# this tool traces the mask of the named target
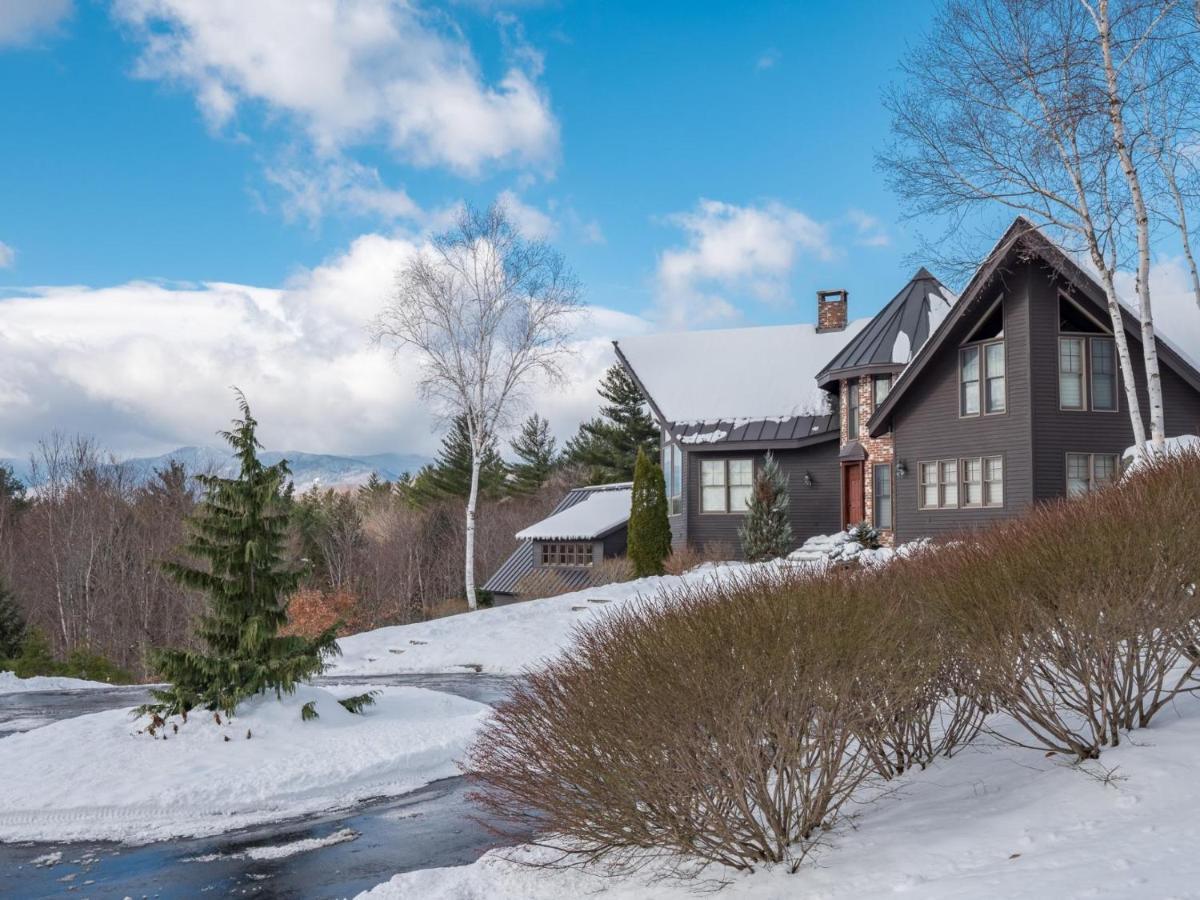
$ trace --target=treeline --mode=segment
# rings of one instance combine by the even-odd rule
[[[49,671],[47,662],[57,660],[55,673],[87,677],[106,661],[140,680],[155,676],[149,661],[152,647],[190,647],[201,600],[165,576],[161,563],[179,560],[188,518],[201,498],[195,475],[176,462],[143,480],[90,439],[53,436],[40,444],[32,463],[34,490],[0,467],[0,661],[28,654],[28,674]],[[303,573],[301,587],[291,604],[292,630],[312,634],[340,619],[349,631],[422,620],[464,608],[462,563],[465,539],[462,506],[469,487],[470,453],[461,422],[455,422],[444,439],[436,462],[394,482],[374,478],[357,490],[316,490],[291,496],[290,559]],[[476,539],[476,575],[482,583],[514,549],[514,533],[548,514],[571,485],[630,479],[638,446],[657,446],[657,434],[631,381],[616,366],[606,374],[600,390],[606,405],[559,453],[545,418],[530,416],[511,443],[511,465],[494,445],[484,467]],[[69,670],[61,668],[70,657],[78,664]]]

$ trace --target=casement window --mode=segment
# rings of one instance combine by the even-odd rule
[[[877,410],[884,402],[890,392],[892,384],[892,376],[890,375],[875,375],[872,382],[873,392],[873,409]]]
[[[1114,454],[1068,453],[1066,457],[1066,492],[1068,496],[1077,496],[1091,492],[1113,482],[1119,473],[1119,458]]]
[[[1003,505],[1003,463],[1001,457],[980,457],[960,459],[960,470],[962,474],[961,498],[963,507],[994,507]]]
[[[711,513],[744,512],[749,502],[753,486],[753,461],[749,459],[732,459],[728,460],[701,460],[701,512]]]
[[[668,506],[668,515],[680,514],[682,507],[682,479],[683,455],[678,445],[674,443],[668,443],[662,447],[662,463],[667,492]]]
[[[589,542],[558,542],[541,544],[541,565],[546,566],[575,567],[589,567],[593,565],[593,545]]]
[[[873,505],[873,525],[880,529],[893,529],[893,495],[892,468],[890,464],[877,464],[873,466],[872,477]]]
[[[856,378],[848,381],[847,422],[847,432],[848,440],[856,440],[859,436],[859,416],[861,401],[859,382]]]
[[[960,348],[960,415],[965,417],[1005,412],[1006,406],[1005,341],[1001,340]]]
[[[920,508],[925,509],[934,509],[957,508],[959,504],[958,476],[959,466],[958,460],[941,460],[937,461],[919,463],[920,487]]]

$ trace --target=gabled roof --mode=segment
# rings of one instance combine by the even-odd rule
[[[632,483],[624,483],[580,489],[585,493],[580,500],[515,534],[517,539],[552,540],[594,540],[604,537],[627,523],[630,515],[632,491]]]
[[[1012,253],[1018,251],[1038,256],[1102,308],[1107,308],[1107,300],[1103,289],[1092,276],[1026,218],[1018,215],[972,277],[959,299],[934,333],[919,350],[893,386],[886,399],[873,414],[868,424],[869,434],[877,435],[898,404],[943,344],[958,322],[964,317]],[[1196,390],[1200,390],[1200,372],[1168,341],[1159,336],[1157,340],[1160,361],[1181,376]],[[1126,307],[1121,307],[1126,330],[1138,336],[1139,326],[1136,316]]]
[[[614,343],[619,357],[644,392],[663,424],[773,419],[824,413],[825,397],[814,379],[821,363],[835,354],[869,324],[869,318],[851,322],[844,331],[818,333],[814,325],[800,324],[666,333],[629,337]]]
[[[519,539],[517,548],[481,588],[486,591],[498,594],[513,594],[522,578],[535,568],[534,538]],[[597,492],[612,491],[630,491],[632,483],[619,483],[610,485],[599,485],[573,488],[564,496],[551,513],[551,518],[588,500]],[[575,569],[566,568],[555,571],[568,587],[585,588],[590,582],[590,570],[583,568]]]
[[[818,374],[817,380],[823,387],[842,378],[877,372],[895,372],[907,365],[913,353],[920,348],[950,311],[957,299],[938,279],[922,267],[889,303]]]

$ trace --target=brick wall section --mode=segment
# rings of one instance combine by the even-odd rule
[[[890,463],[894,460],[894,439],[891,431],[876,438],[869,437],[866,424],[874,412],[873,397],[873,380],[871,376],[865,376],[858,379],[844,379],[840,382],[841,434],[840,442],[843,447],[850,442],[848,435],[849,400],[850,390],[859,390],[859,431],[858,442],[867,453],[868,458],[864,464],[864,508],[867,521],[872,521],[874,516],[873,466],[877,464]],[[881,529],[883,543],[890,546],[893,542],[893,529]],[[893,469],[893,517],[894,513],[896,488],[895,484],[896,474]]]

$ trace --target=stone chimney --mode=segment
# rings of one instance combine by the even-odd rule
[[[848,292],[844,290],[823,290],[817,292],[817,333],[844,331],[848,320]]]

